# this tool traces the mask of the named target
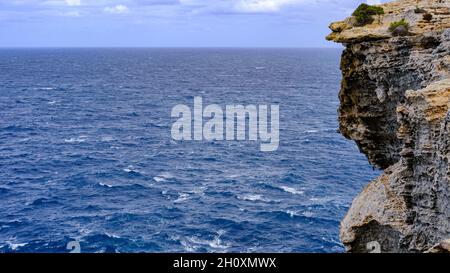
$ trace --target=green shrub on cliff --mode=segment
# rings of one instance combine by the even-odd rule
[[[401,19],[403,20],[393,22],[390,24],[389,31],[395,36],[404,36],[408,34],[409,30],[409,24],[405,19]]]
[[[384,9],[380,7],[368,5],[363,3],[353,12],[352,16],[354,16],[355,17],[357,26],[364,26],[364,25],[372,23],[374,20],[373,15],[379,15],[384,14]]]

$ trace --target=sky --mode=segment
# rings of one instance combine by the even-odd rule
[[[339,45],[326,41],[324,37],[330,32],[328,26],[330,22],[340,20],[350,15],[359,4],[364,2],[379,3],[375,0],[363,1],[359,0],[0,0],[0,47],[296,47],[339,47]]]

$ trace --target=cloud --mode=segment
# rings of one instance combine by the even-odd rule
[[[306,2],[312,2],[314,1],[291,0],[239,0],[235,5],[236,11],[241,12],[251,12],[249,13],[258,12],[276,12],[280,10],[283,6],[303,3]]]
[[[334,2],[336,0],[178,0],[181,6],[189,9],[195,13],[209,12],[216,13],[240,13],[244,14],[249,13],[276,13],[281,11],[287,7],[305,7],[311,4],[316,4],[319,2],[326,4],[330,2]],[[350,2],[354,0],[346,0]]]
[[[79,17],[81,16],[79,12],[77,11],[68,11],[70,12],[66,12],[60,13],[60,16],[67,17]]]
[[[323,10],[329,13],[337,13],[343,10],[352,11],[360,2],[368,2],[372,3],[381,2],[377,0],[0,0],[0,15],[4,18],[12,18],[17,21],[22,19],[26,20],[30,18],[47,20],[46,16],[59,16],[63,14],[74,17],[79,16],[94,18],[104,18],[101,16],[124,14],[133,12],[133,20],[151,21],[155,18],[163,18],[169,21],[177,22],[192,17],[204,17],[224,18],[228,15],[246,16],[246,14],[266,16],[279,15],[289,19],[294,17],[303,19],[312,17],[311,11]],[[387,0],[380,1],[385,3]],[[335,16],[333,20],[339,17]]]
[[[81,0],[65,0],[65,3],[70,6],[80,6],[81,4]]]
[[[104,12],[114,14],[122,14],[127,13],[129,12],[129,8],[127,6],[120,4],[112,7],[106,7],[104,8]]]

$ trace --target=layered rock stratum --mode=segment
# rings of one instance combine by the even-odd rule
[[[383,170],[383,174],[370,183],[355,200],[341,224],[340,237],[348,252],[371,252],[374,241],[380,248],[381,252],[450,252],[450,52],[450,0],[400,0],[380,5],[384,10],[384,15],[373,15],[374,21],[366,26],[356,26],[352,17],[329,25],[332,32],[326,39],[344,44],[345,48],[342,56],[341,67],[343,78],[339,95],[340,100],[339,115],[340,131],[346,138],[354,140],[373,166]],[[405,36],[394,37],[389,30],[390,23],[404,19],[409,23],[409,33]],[[424,18],[424,12],[432,15],[431,21]]]

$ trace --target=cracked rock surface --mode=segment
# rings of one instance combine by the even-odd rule
[[[339,96],[340,100],[339,115],[340,131],[346,138],[354,140],[373,166],[384,170],[383,174],[370,183],[354,201],[348,213],[341,224],[341,239],[349,252],[369,252],[368,243],[378,242],[382,252],[449,252],[448,241],[450,237],[450,172],[449,166],[450,150],[450,0],[401,0],[381,5],[386,14],[374,16],[374,23],[361,27],[354,26],[352,17],[330,25],[332,33],[326,38],[346,46],[342,56],[341,67],[343,78]],[[388,30],[390,23],[406,19],[410,26],[408,36],[394,37]],[[431,21],[425,21],[422,14],[415,11],[417,6],[433,16]]]

